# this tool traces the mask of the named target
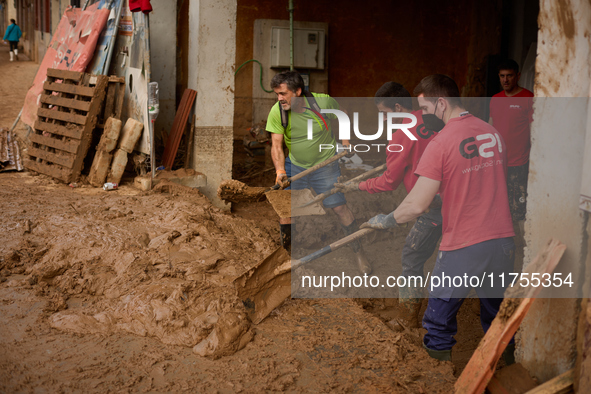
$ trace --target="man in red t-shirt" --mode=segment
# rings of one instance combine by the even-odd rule
[[[499,76],[503,91],[493,96],[490,103],[490,118],[489,123],[495,127],[504,139],[507,146],[508,173],[507,178],[507,184],[510,208],[513,220],[517,221],[523,236],[523,221],[525,220],[530,146],[530,126],[533,114],[533,93],[518,85],[520,76],[518,64],[513,60],[509,59],[498,65]]]
[[[400,84],[395,82],[387,82],[379,88],[375,95],[375,103],[379,111],[383,113],[386,122],[388,112],[411,113],[417,118],[416,126],[408,129],[418,140],[412,141],[404,134],[400,132],[394,132],[388,146],[396,146],[396,149],[387,150],[386,169],[382,176],[355,183],[340,183],[334,185],[344,192],[362,190],[371,194],[395,190],[402,182],[409,193],[419,178],[415,173],[416,168],[423,153],[428,144],[437,133],[427,129],[423,123],[421,111],[412,112],[412,101],[410,93]],[[402,277],[423,277],[424,264],[433,253],[442,234],[441,200],[436,198],[429,211],[420,215],[407,237],[403,248],[401,261],[402,267]],[[409,284],[399,288],[399,307],[396,315],[390,322],[391,326],[397,331],[403,330],[402,325],[412,328],[419,328],[418,316],[420,311],[423,294],[422,288]]]
[[[458,88],[452,79],[444,75],[432,75],[423,79],[415,90],[423,115],[423,121],[430,130],[442,130],[427,146],[416,171],[419,178],[410,193],[395,211],[387,215],[378,215],[361,226],[382,229],[390,228],[412,220],[422,214],[429,206],[438,192],[442,197],[443,235],[436,263],[428,284],[430,290],[428,306],[423,319],[423,327],[428,330],[422,342],[430,356],[442,360],[451,360],[451,349],[456,342],[453,337],[457,332],[457,312],[473,286],[480,299],[482,327],[486,333],[497,313],[505,290],[498,281],[491,285],[487,280],[480,283],[473,282],[488,275],[497,278],[503,274],[507,277],[513,268],[515,245],[512,238],[514,234],[507,197],[506,182],[506,151],[503,139],[492,126],[468,113],[462,106]]]

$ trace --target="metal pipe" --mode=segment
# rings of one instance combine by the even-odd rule
[[[144,37],[145,41],[144,54],[144,67],[146,82],[147,87],[151,80],[150,44],[150,39],[149,18],[148,14],[143,14],[144,22]],[[155,175],[156,164],[154,140],[154,124],[149,118],[148,120],[149,125],[150,151],[151,177],[153,179]],[[147,107],[149,104],[149,99],[146,103]],[[148,110],[148,118],[149,116],[149,108]]]
[[[294,71],[294,36],[293,17],[293,13],[294,9],[293,0],[289,0],[289,4],[290,24],[290,71]]]

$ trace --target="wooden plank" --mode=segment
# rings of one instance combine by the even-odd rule
[[[51,95],[46,94],[42,94],[40,101],[45,104],[64,107],[84,111],[88,111],[90,107],[90,101],[84,101],[72,99]]]
[[[189,168],[191,156],[192,154],[194,142],[194,137],[196,121],[196,116],[197,115],[193,114],[191,127],[189,132],[187,146],[187,151],[186,149],[184,168],[187,169]]]
[[[27,169],[50,176],[57,179],[67,183],[71,183],[72,176],[70,170],[64,168],[58,165],[54,165],[43,163],[39,163],[33,160],[25,159],[24,161],[24,165]]]
[[[542,287],[533,287],[525,288],[517,287],[508,289],[505,293],[505,298],[498,313],[493,322],[455,384],[455,394],[464,394],[482,393],[493,375],[498,361],[503,352],[520,325]],[[545,273],[552,273],[564,253],[566,246],[557,240],[551,239],[543,250],[537,255],[524,272],[531,274],[540,273],[539,278]],[[512,293],[516,293],[523,298],[510,298]]]
[[[79,147],[76,158],[72,166],[73,179],[77,179],[81,172],[83,167],[84,161],[91,143],[92,137],[92,133],[97,123],[107,88],[108,84],[108,77],[103,75],[98,75],[90,77],[96,84],[94,89],[94,96],[92,97],[91,104],[86,119]]]
[[[108,119],[108,118],[113,116],[116,90],[117,87],[116,84],[110,83],[109,82],[104,106],[103,119]]]
[[[71,153],[75,154],[77,151],[80,144],[80,140],[68,140],[66,141],[51,137],[33,133],[32,132],[29,136],[30,141],[38,144],[50,147]]]
[[[188,118],[197,94],[197,92],[191,89],[185,89],[178,109],[173,124],[163,155],[163,165],[168,169],[172,168],[181,139],[185,131]]]
[[[61,166],[68,168],[72,168],[75,159],[74,155],[66,153],[60,154],[53,153],[48,151],[36,148],[29,146],[27,153],[32,157],[40,158],[48,162],[58,164]]]
[[[43,86],[44,90],[51,91],[60,92],[69,94],[89,97],[93,97],[95,89],[94,87],[82,86],[74,85],[72,84],[58,83],[46,81]]]
[[[75,71],[67,70],[62,70],[50,68],[48,69],[47,70],[47,76],[52,78],[59,79],[64,79],[73,80],[77,82],[80,82],[84,74],[85,73]]]
[[[38,108],[38,116],[62,121],[70,123],[76,123],[82,125],[86,124],[87,116],[79,115],[52,109],[42,108]]]
[[[125,94],[125,85],[124,83],[120,83],[118,87],[118,91],[116,100],[114,108],[113,117],[118,118],[116,119],[121,119],[121,117],[123,105]]]
[[[531,390],[526,392],[526,394],[564,394],[573,392],[574,374],[575,376],[574,369],[572,369],[554,378]]]
[[[46,131],[50,133],[62,136],[71,138],[80,139],[82,135],[83,128],[81,126],[70,124],[66,125],[66,126],[54,124],[38,120],[35,122],[34,129],[42,131]]]
[[[111,83],[123,83],[125,82],[125,78],[124,77],[120,77],[112,75],[113,76],[109,76],[109,78],[108,82]]]

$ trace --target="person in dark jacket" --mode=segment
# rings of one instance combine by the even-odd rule
[[[4,43],[8,42],[10,46],[10,61],[18,60],[18,44],[19,40],[22,35],[21,29],[16,23],[15,19],[10,19],[11,24],[8,27],[3,38]]]

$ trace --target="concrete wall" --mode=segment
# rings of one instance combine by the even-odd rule
[[[590,127],[587,117],[588,99],[590,92],[591,4],[588,0],[541,0],[540,5],[538,47],[536,70],[535,96],[555,97],[555,99],[536,102],[532,134],[527,220],[525,225],[527,248],[525,258],[527,264],[550,237],[556,237],[567,245],[567,250],[557,269],[562,272],[572,272],[575,279],[583,277],[585,260],[587,255],[585,226],[588,216],[578,206],[580,193],[586,130]],[[541,381],[545,381],[572,368],[575,360],[575,341],[580,299],[538,299],[534,303],[521,327],[518,339],[518,360]],[[579,97],[570,100],[563,97]]]
[[[219,183],[223,180],[231,178],[233,144],[234,82],[233,68],[235,59],[236,43],[236,0],[191,0],[189,8],[189,70],[188,87],[197,91],[197,97],[195,109],[196,117],[196,126],[193,153],[191,163],[193,168],[207,175],[208,186],[200,190],[217,206],[229,209],[229,206],[217,198],[216,194]]]
[[[379,0],[370,1],[342,0],[337,3],[329,0],[295,0],[294,21],[328,23],[328,93],[335,97],[373,97],[377,89],[386,81],[396,80],[412,91],[422,78],[432,73],[444,73],[455,79],[461,89],[469,85],[465,92],[471,94],[480,90],[475,84],[485,85],[486,55],[497,54],[500,49],[501,0],[481,2],[461,0],[452,3],[433,0],[415,1],[401,1]],[[236,66],[254,57],[253,48],[253,35],[256,19],[288,19],[287,0],[278,2],[263,0],[238,0]],[[236,75],[235,138],[241,138],[247,128],[252,127],[252,100],[253,84],[258,84],[258,65],[250,62]]]
[[[271,90],[270,84],[272,78],[279,72],[284,71],[288,68],[274,69],[270,69],[271,59],[271,27],[283,27],[289,29],[289,20],[256,20],[254,28],[253,47],[253,58],[259,60],[263,66],[263,85],[267,90]],[[260,85],[260,74],[261,70],[258,66],[253,68],[253,80],[258,82],[253,84],[252,97],[252,112],[251,114],[253,123],[257,123],[262,121],[266,121],[270,110],[277,100],[277,98],[274,92],[269,93],[264,91]],[[310,70],[310,90],[319,93],[328,93],[328,63],[325,58],[325,70]],[[327,23],[311,22],[294,22],[294,28],[311,29],[315,29],[324,30],[326,35],[330,34]],[[240,132],[246,134],[247,129],[235,130],[235,137],[241,136]]]
[[[151,4],[154,10],[150,17],[150,35],[151,65],[152,67],[151,80],[159,83],[159,95],[160,111],[154,127],[155,135],[160,135],[163,128],[168,133],[170,133],[176,112],[176,45],[177,3],[169,0],[153,0]]]
[[[17,18],[17,12],[15,7],[14,6],[14,1],[12,0],[8,0],[7,3],[7,24],[10,24],[10,19],[15,19],[17,22],[17,24],[21,24],[20,23]]]
[[[32,51],[32,60],[37,63],[40,63],[43,59],[50,43],[52,38],[52,34],[42,32],[35,29],[34,34],[35,37],[33,45],[34,47]]]

